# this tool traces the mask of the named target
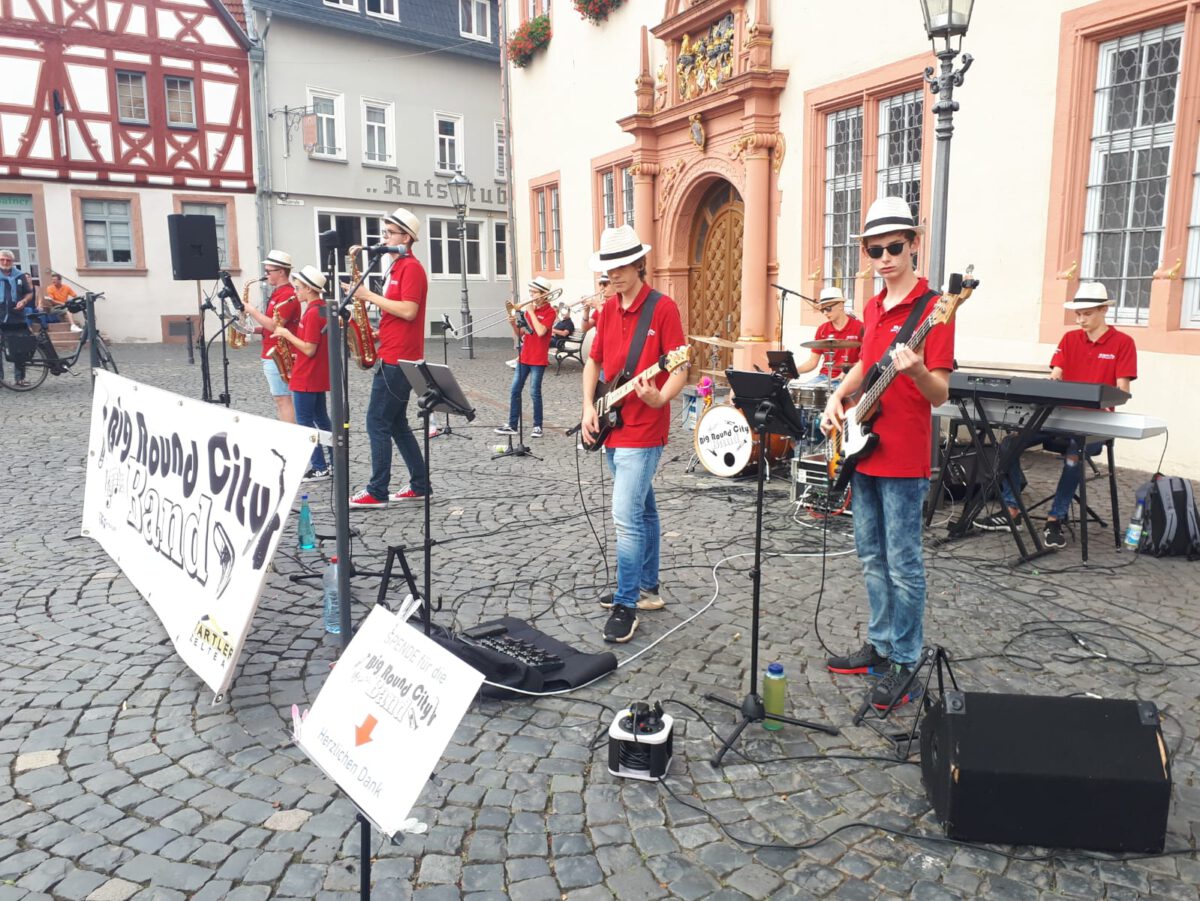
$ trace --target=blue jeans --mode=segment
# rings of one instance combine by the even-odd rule
[[[645,448],[625,448],[605,449],[604,453],[613,476],[612,512],[616,534],[617,580],[614,604],[635,608],[641,589],[657,589],[659,584],[660,524],[652,483],[664,447],[658,446]]]
[[[386,500],[389,495],[392,455],[393,440],[408,470],[411,490],[417,494],[426,494],[429,490],[425,463],[418,443],[406,417],[407,406],[411,392],[411,386],[398,366],[380,363],[375,372],[367,413],[366,423],[372,462],[372,476],[365,489],[378,500]]]
[[[293,391],[292,394],[297,424],[303,426],[333,431],[327,408],[325,392]],[[311,456],[311,468],[319,470],[327,469],[326,460],[322,446],[318,441]]]
[[[852,478],[852,507],[856,547],[863,569],[870,609],[868,638],[877,652],[900,664],[912,665],[919,659],[923,645],[923,623],[926,589],[922,544],[922,510],[929,483],[927,478],[891,478],[871,476],[856,472]]]
[[[533,406],[533,427],[541,427],[543,419],[542,381],[547,367],[530,365],[518,362],[513,378],[510,395],[510,406],[508,426],[516,430],[521,412],[521,395],[527,376],[530,384],[530,390]]]
[[[1061,473],[1048,516],[1052,519],[1065,520],[1082,477],[1082,468],[1078,453],[1079,440],[1046,432],[1037,432],[1032,435],[1021,449],[1021,454],[1028,448],[1042,444],[1046,449],[1061,453],[1064,459]],[[1016,495],[1025,484],[1018,454],[1013,461],[1006,479],[1001,480],[1001,497],[1009,508],[1017,508]],[[1093,456],[1105,447],[1103,442],[1098,442],[1085,446],[1086,456]],[[1015,439],[1009,436],[1002,444],[1002,450],[1008,450]]]

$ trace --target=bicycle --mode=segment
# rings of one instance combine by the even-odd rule
[[[39,328],[26,336],[0,332],[0,385],[14,391],[28,391],[40,386],[49,374],[57,376],[67,373],[79,360],[88,341],[89,329],[85,327],[80,333],[73,353],[61,357],[54,347],[45,324],[39,322]],[[95,340],[98,362],[101,367],[116,374],[117,366],[104,340],[97,330]],[[63,306],[71,313],[85,312],[87,304],[85,298],[74,298]],[[17,382],[14,358],[24,359],[24,379]],[[91,295],[94,301],[105,297],[102,292]],[[12,379],[8,378],[7,370],[9,365],[13,366]]]

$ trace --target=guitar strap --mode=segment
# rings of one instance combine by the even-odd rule
[[[867,374],[860,391],[864,393],[872,387],[875,382],[882,374],[883,368],[880,364],[889,358],[891,351],[900,343],[906,343],[914,332],[929,301],[939,293],[931,289],[927,289],[913,304],[912,309],[904,323],[880,358]]]
[[[662,296],[661,292],[651,289],[642,307],[638,321],[632,335],[624,367],[621,374],[623,381],[628,381],[638,370],[638,366],[647,335],[654,310],[659,300]]]

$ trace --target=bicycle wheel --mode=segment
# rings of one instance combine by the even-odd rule
[[[32,356],[25,364],[25,376],[22,383],[17,383],[12,362],[6,359],[3,363],[3,376],[0,381],[4,386],[15,391],[28,391],[40,386],[45,380],[51,367],[42,347],[36,346]]]
[[[118,368],[104,340],[97,334],[96,339],[97,357],[102,368],[115,374],[118,374]]]

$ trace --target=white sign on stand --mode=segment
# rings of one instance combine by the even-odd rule
[[[401,828],[483,680],[483,675],[385,608],[376,605],[337,662],[309,712],[296,727],[296,743],[345,792],[385,835],[391,836]]]

